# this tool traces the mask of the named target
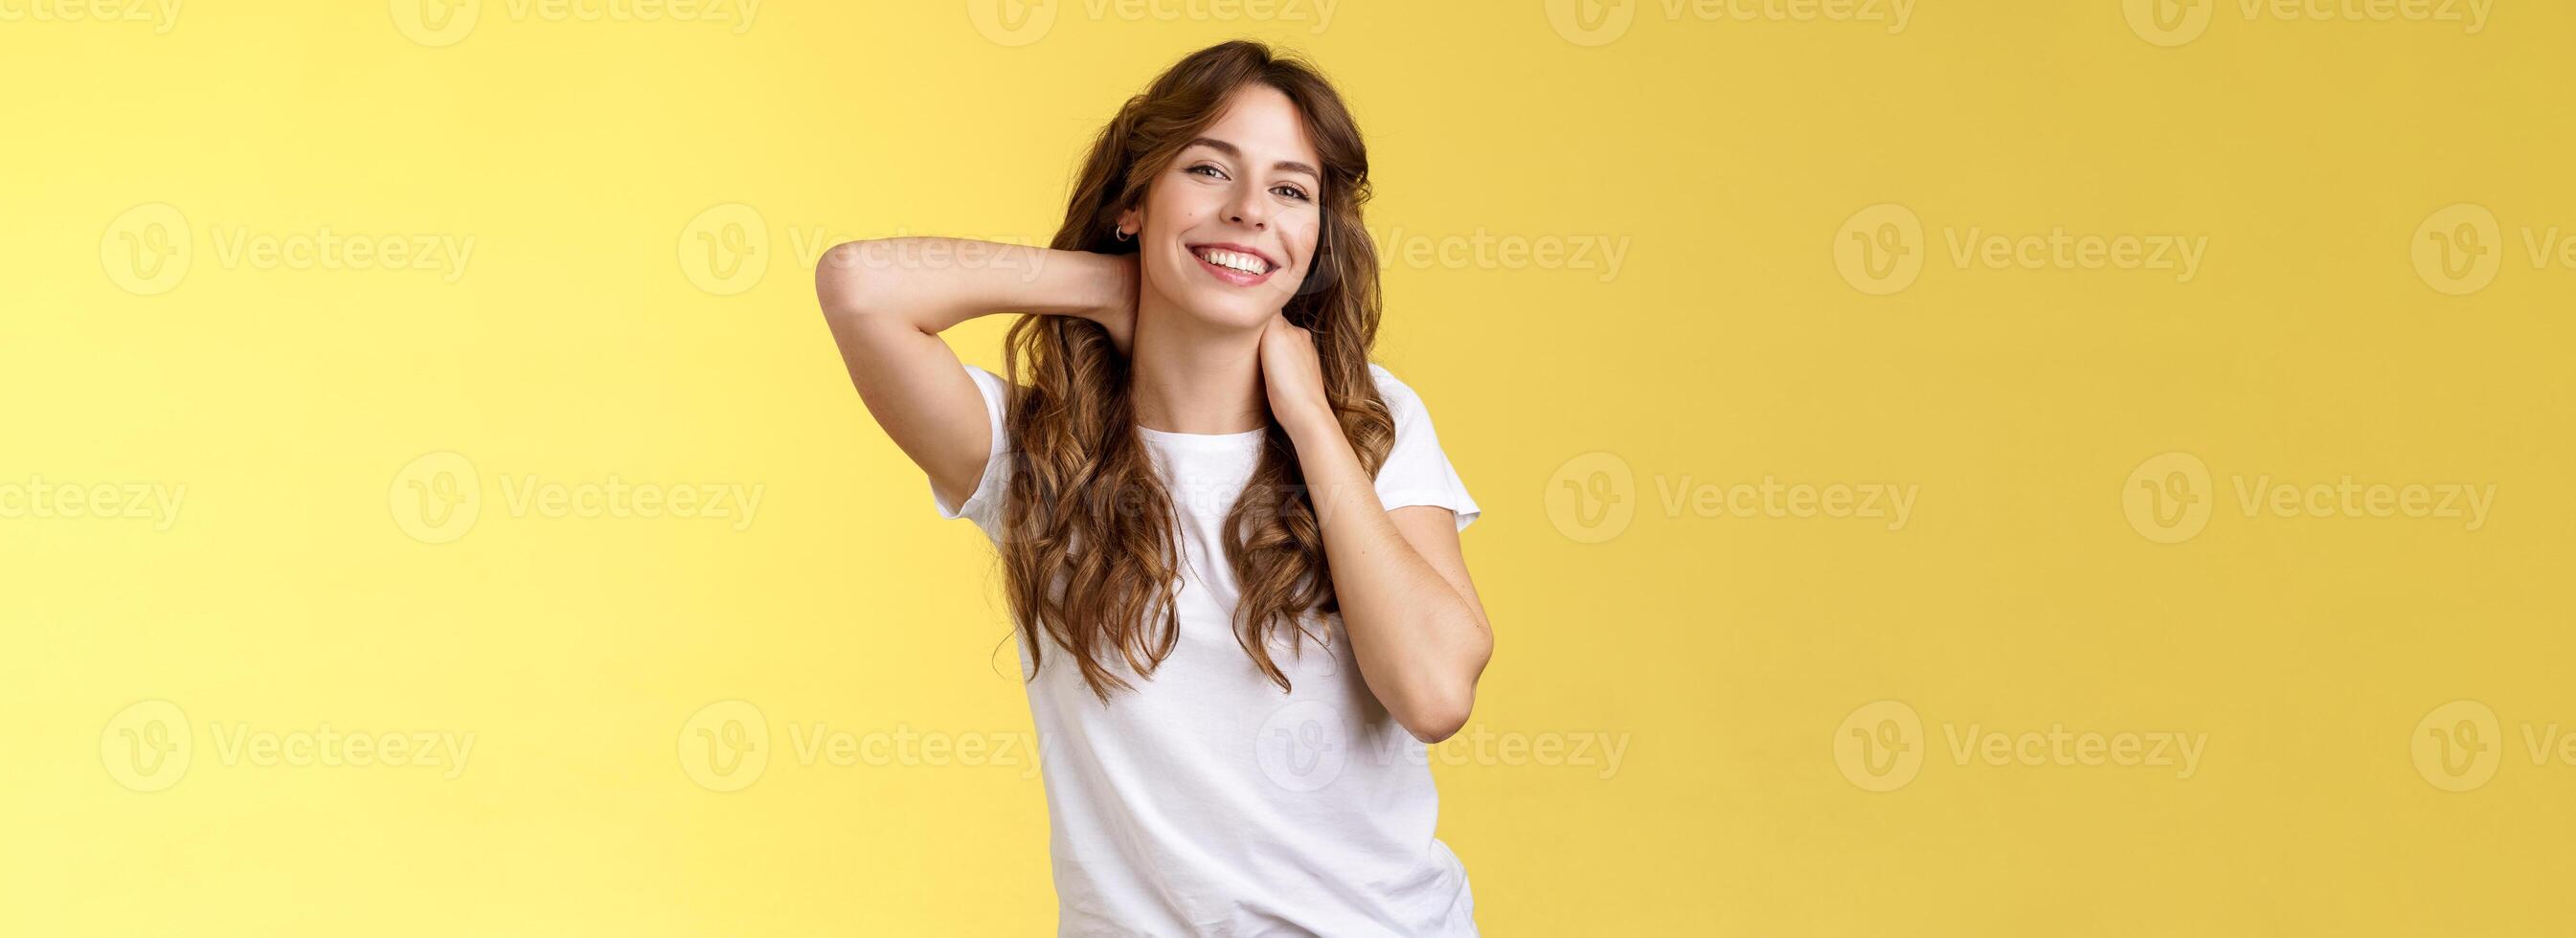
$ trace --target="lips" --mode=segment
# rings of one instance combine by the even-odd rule
[[[1189,249],[1201,268],[1217,279],[1235,286],[1255,286],[1265,281],[1280,268],[1276,260],[1257,250],[1237,243],[1211,243],[1190,246]]]

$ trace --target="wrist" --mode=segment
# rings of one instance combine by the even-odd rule
[[[1315,444],[1336,440],[1348,444],[1338,422],[1328,409],[1320,410],[1301,408],[1288,412],[1276,414],[1276,418],[1295,446],[1305,449]]]
[[[1092,287],[1089,300],[1078,315],[1109,327],[1134,304],[1138,288],[1137,277],[1138,271],[1132,255],[1113,255],[1079,251],[1085,262],[1084,281]]]

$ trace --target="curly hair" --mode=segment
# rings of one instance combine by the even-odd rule
[[[1005,418],[1016,442],[1002,514],[1001,560],[1010,604],[1034,665],[1042,667],[1049,638],[1073,657],[1088,685],[1103,702],[1130,684],[1101,662],[1114,651],[1135,674],[1149,678],[1179,640],[1175,602],[1182,561],[1174,509],[1135,424],[1128,363],[1102,325],[1073,316],[1037,315],[1019,319],[1005,341],[1005,367],[1012,377]],[[1369,194],[1367,156],[1360,132],[1339,95],[1313,66],[1257,42],[1233,40],[1190,54],[1125,103],[1091,145],[1052,248],[1133,254],[1141,240],[1121,241],[1112,232],[1119,213],[1142,203],[1148,186],[1217,118],[1235,90],[1257,83],[1275,88],[1295,103],[1322,165],[1321,230],[1314,263],[1282,314],[1315,336],[1326,397],[1365,469],[1373,478],[1394,441],[1394,422],[1367,365],[1381,316],[1377,254],[1361,215]],[[1291,682],[1269,653],[1278,630],[1292,630],[1291,651],[1302,650],[1309,615],[1337,612],[1320,525],[1285,430],[1271,420],[1256,467],[1225,521],[1224,552],[1241,589],[1232,624],[1238,641],[1264,674],[1286,691]]]

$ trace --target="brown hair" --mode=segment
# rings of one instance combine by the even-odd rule
[[[1070,652],[1090,688],[1103,701],[1130,685],[1100,662],[1112,650],[1138,675],[1149,677],[1179,640],[1175,601],[1182,561],[1172,504],[1135,426],[1128,362],[1098,323],[1071,316],[1039,315],[1020,318],[1007,335],[1004,366],[1013,380],[1006,417],[1014,442],[1000,549],[1009,600],[1034,666],[1041,666],[1049,636]],[[1282,312],[1287,321],[1314,334],[1327,398],[1367,472],[1374,477],[1394,439],[1394,425],[1367,368],[1381,312],[1376,251],[1360,217],[1369,192],[1367,156],[1359,129],[1337,93],[1313,66],[1256,42],[1232,40],[1186,56],[1125,104],[1095,139],[1078,178],[1053,249],[1134,254],[1141,239],[1121,241],[1112,232],[1119,213],[1142,203],[1149,183],[1166,171],[1183,148],[1217,120],[1234,91],[1255,83],[1275,88],[1296,104],[1321,163],[1319,242],[1306,278]],[[1306,616],[1337,611],[1318,519],[1285,431],[1272,419],[1256,466],[1225,522],[1224,551],[1242,590],[1234,616],[1234,635],[1259,668],[1285,690],[1290,680],[1272,660],[1269,643],[1278,628],[1296,629],[1291,648],[1302,651]]]

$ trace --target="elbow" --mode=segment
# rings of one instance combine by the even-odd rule
[[[1458,701],[1458,703],[1437,703],[1433,706],[1423,706],[1406,719],[1399,719],[1399,724],[1404,724],[1404,731],[1414,735],[1414,740],[1422,740],[1422,745],[1437,745],[1458,733],[1458,729],[1466,729],[1466,716],[1474,701]]]
[[[1472,648],[1460,652],[1469,659],[1461,662],[1454,678],[1441,680],[1413,696],[1405,713],[1397,716],[1398,721],[1417,739],[1426,744],[1439,744],[1462,730],[1471,716],[1478,682],[1491,657],[1492,650],[1491,631],[1480,620],[1476,624],[1477,641]]]
[[[826,317],[837,320],[859,316],[882,307],[874,298],[877,278],[869,276],[872,271],[862,254],[867,241],[850,241],[835,245],[820,256],[815,267],[815,288],[818,301]]]
[[[1403,713],[1393,714],[1412,736],[1426,744],[1437,744],[1453,736],[1465,726],[1471,715],[1478,681],[1490,660],[1493,648],[1490,627],[1479,617],[1472,622],[1475,641],[1455,652],[1461,657],[1451,670],[1409,695]]]
[[[1472,685],[1464,688],[1432,695],[1430,699],[1418,703],[1397,719],[1413,737],[1426,744],[1435,745],[1455,735],[1465,726],[1472,712],[1474,692]]]

